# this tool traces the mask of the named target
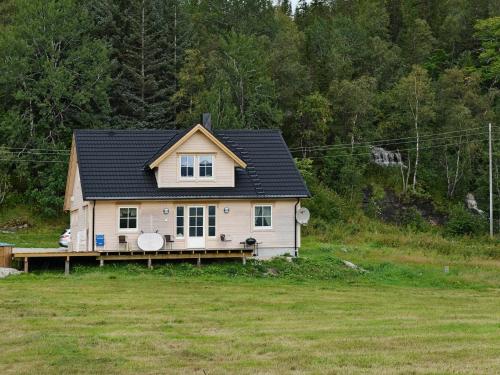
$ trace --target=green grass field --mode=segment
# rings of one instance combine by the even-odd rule
[[[22,205],[18,205],[14,207],[6,207],[2,206],[0,210],[0,242],[5,242],[14,244],[18,247],[39,247],[54,248],[59,247],[58,241],[60,236],[64,229],[68,228],[69,222],[67,215],[62,215],[61,217],[50,219],[44,219],[32,211],[29,206]],[[29,224],[29,228],[10,232],[1,229],[12,225],[13,221]]]
[[[439,374],[491,374],[500,372],[500,263],[498,259],[485,256],[444,255],[436,251],[383,246],[378,243],[354,244],[327,244],[308,237],[298,261],[290,263],[282,259],[266,262],[208,264],[198,268],[191,264],[159,265],[151,272],[143,264],[109,265],[103,268],[76,266],[69,277],[64,277],[60,268],[0,280],[0,374],[51,374],[74,373],[97,374],[160,374],[168,373],[219,374],[348,373]],[[349,260],[370,271],[365,273],[349,269],[340,260]],[[449,273],[442,271],[445,265],[449,266]]]

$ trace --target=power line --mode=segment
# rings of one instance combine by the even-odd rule
[[[412,143],[416,142],[416,137],[414,137],[410,140],[396,141],[396,139],[393,141],[389,140],[360,143],[336,145],[320,146],[314,146],[306,147],[302,149],[291,151],[294,152],[299,152],[331,150],[342,149],[347,149],[369,147],[378,147],[390,145],[395,145]],[[487,132],[482,132],[470,133],[465,134],[461,134],[452,136],[438,137],[429,135],[424,137],[420,136],[419,141],[422,142],[438,140],[453,139],[477,135],[487,134]]]
[[[7,150],[13,152],[41,152],[56,153],[69,154],[71,150],[63,150],[51,149],[31,148],[33,149],[25,148],[4,147],[0,147],[0,150]]]
[[[28,159],[16,158],[19,160],[7,159],[0,159],[0,161],[13,162],[17,163],[18,162],[32,162],[39,163],[37,162],[44,163],[66,163],[69,161],[67,160],[44,160]]]
[[[308,148],[301,150],[292,151],[293,153],[304,152],[324,151],[331,150],[336,150],[371,147],[370,146],[376,147],[394,145],[401,145],[406,144],[413,143],[417,140],[414,139],[409,141],[395,142],[389,142],[381,144],[361,144],[347,145],[342,147],[324,146],[317,146],[313,148]],[[419,142],[438,141],[443,140],[460,138],[468,136],[486,135],[489,132],[479,132],[475,133],[465,134],[444,137],[426,138],[424,139],[420,138]]]
[[[308,159],[306,158],[315,159],[322,159],[342,157],[348,157],[357,156],[372,155],[372,152],[368,152],[364,153],[346,153],[335,155],[310,156],[301,159]],[[419,150],[425,149],[429,149],[445,147],[450,146],[457,146],[460,144],[454,143],[446,143],[442,144],[429,146],[423,146],[419,147]],[[416,147],[412,147],[414,148],[410,148],[397,150],[398,152],[407,151],[416,151]],[[479,139],[480,141],[484,141],[488,139]]]
[[[290,148],[290,150],[309,150],[317,148],[342,148],[355,146],[369,146],[374,144],[400,141],[408,140],[412,140],[416,139],[416,136],[410,136],[408,137],[396,138],[370,141],[354,143],[348,143],[332,145],[318,146],[305,146]],[[465,134],[470,133],[475,130],[484,130],[483,126],[474,128],[459,130],[444,132],[437,133],[433,134],[424,134],[420,136],[421,141],[422,140],[446,134],[463,133]]]
[[[13,157],[20,158],[24,156],[31,156],[35,157],[38,156],[57,157],[65,157],[63,158],[69,157],[69,153],[68,155],[62,154],[45,153],[41,153],[33,152],[35,153],[29,152],[31,153],[24,153],[20,154],[12,153]],[[5,157],[8,155],[4,155],[0,154],[0,157]]]

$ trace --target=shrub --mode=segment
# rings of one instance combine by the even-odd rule
[[[485,231],[486,227],[486,221],[484,217],[474,214],[468,210],[463,206],[463,205],[459,204],[454,206],[450,212],[449,219],[445,226],[445,233],[451,235],[476,235],[481,233]]]
[[[429,224],[422,216],[419,211],[412,207],[401,212],[400,221],[401,225],[413,230],[421,232],[424,231],[429,230]]]
[[[317,184],[315,185],[309,186],[312,194],[312,198],[304,201],[304,206],[310,209],[312,217],[324,220],[329,223],[332,223],[345,220],[346,216],[346,205],[344,200],[335,192],[329,189],[325,186],[321,184]]]

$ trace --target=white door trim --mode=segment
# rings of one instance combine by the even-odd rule
[[[206,233],[205,226],[205,206],[188,206],[187,213],[187,218],[188,222],[187,229],[187,248],[197,249],[201,248],[205,248]],[[192,209],[196,210],[195,211],[193,216],[194,220],[194,225],[192,225]]]

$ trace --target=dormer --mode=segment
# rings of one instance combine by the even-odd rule
[[[209,130],[199,124],[186,132],[180,133],[161,149],[153,159],[149,162],[148,167],[155,171],[156,180],[159,188],[200,187],[235,187],[235,167],[246,168],[246,163],[225,145]]]

